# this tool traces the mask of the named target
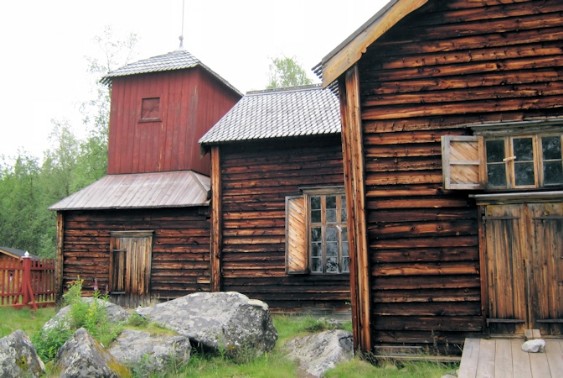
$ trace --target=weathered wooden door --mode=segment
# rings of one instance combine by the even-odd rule
[[[540,328],[544,334],[562,334],[563,317],[563,203],[525,203],[523,204],[491,205],[486,206],[484,219],[486,248],[485,259],[488,305],[488,324],[492,332],[512,332],[519,333],[528,328]]]
[[[118,232],[112,233],[111,248],[110,281],[110,294],[122,304],[137,306],[150,299],[150,283],[152,251],[152,232],[136,231],[134,232]]]

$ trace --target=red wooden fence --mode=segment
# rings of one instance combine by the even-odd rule
[[[33,260],[29,258],[23,258],[19,260],[0,261],[0,306],[10,306],[19,307],[28,305],[32,307],[54,305],[56,300],[55,283],[55,260],[51,259],[45,260]]]

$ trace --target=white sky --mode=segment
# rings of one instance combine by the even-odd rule
[[[39,157],[48,146],[47,138],[52,128],[51,120],[68,120],[73,124],[76,133],[80,135],[79,105],[92,97],[92,77],[88,74],[86,57],[100,56],[95,37],[101,36],[106,26],[111,26],[116,37],[123,39],[130,33],[137,34],[136,60],[162,54],[177,49],[182,28],[182,0],[2,0],[0,4],[0,70],[2,79],[0,83],[0,156],[14,156],[20,150],[29,152]],[[310,69],[383,6],[388,0],[185,0],[184,47],[209,67],[243,92],[255,89],[263,89],[267,83],[270,59],[283,55],[294,57],[305,69]]]

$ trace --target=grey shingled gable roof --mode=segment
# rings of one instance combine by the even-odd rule
[[[198,59],[186,50],[179,49],[168,53],[133,62],[115,70],[111,71],[101,79],[102,83],[109,85],[114,78],[149,73],[172,71],[177,70],[190,69],[199,66],[201,67],[225,85],[238,94],[242,95],[236,88],[204,64]]]
[[[249,92],[198,141],[203,145],[208,145],[239,141],[246,141],[290,137],[314,135],[339,134],[341,130],[339,100],[329,89],[322,89],[319,85]]]

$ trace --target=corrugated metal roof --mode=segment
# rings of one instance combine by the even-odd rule
[[[205,65],[198,59],[186,50],[180,49],[165,54],[152,57],[134,62],[112,71],[102,78],[101,82],[105,84],[110,84],[113,78],[148,73],[152,73],[188,69],[200,66],[228,87],[237,93],[242,95],[238,90],[227,81]]]
[[[191,171],[177,171],[175,172],[163,172],[113,175],[108,175],[76,193],[51,206],[50,210],[110,209],[158,208],[173,207],[188,207],[208,205],[208,193],[210,189],[210,178]]]
[[[250,92],[246,95],[199,140],[201,144],[206,145],[237,141],[245,141],[298,136],[332,134],[338,134],[341,130],[339,101],[330,90],[323,89],[318,85]]]

